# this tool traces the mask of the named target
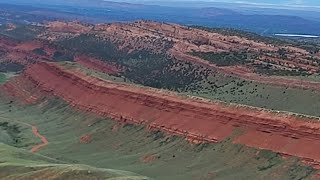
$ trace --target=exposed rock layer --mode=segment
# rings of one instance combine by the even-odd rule
[[[62,98],[76,108],[112,118],[125,123],[144,124],[150,129],[160,130],[172,134],[183,136],[194,143],[205,142],[211,143],[221,141],[230,136],[235,128],[243,129],[243,133],[234,139],[234,143],[242,144],[247,146],[264,149],[267,149],[287,155],[300,157],[309,164],[317,165],[320,160],[320,124],[317,119],[313,119],[304,117],[299,117],[282,113],[267,112],[261,109],[257,109],[246,107],[231,106],[215,102],[206,101],[196,98],[181,97],[174,93],[164,92],[154,89],[138,87],[130,85],[116,83],[86,76],[77,72],[72,72],[61,67],[50,63],[38,63],[27,68],[23,75],[11,81],[3,86],[2,90],[10,91],[12,96],[17,96],[24,99],[36,99],[36,94],[40,92],[34,89],[40,89]]]

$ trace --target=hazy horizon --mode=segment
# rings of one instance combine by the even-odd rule
[[[309,6],[319,6],[320,8],[320,1],[316,0],[280,0],[282,1],[276,0],[265,0],[257,2],[256,0],[199,0],[154,0],[104,0],[100,0],[103,1],[126,2],[131,3],[158,2],[183,2],[204,3],[217,3],[221,2],[226,3],[245,4],[266,5],[271,5],[292,6],[302,6],[300,7]],[[65,1],[59,0],[30,0],[25,3],[32,2],[48,2],[52,3],[56,2],[58,3],[72,1],[72,2],[79,1],[77,2],[85,1],[87,0],[63,0]],[[23,0],[13,0],[10,2],[26,2]],[[0,0],[0,2],[6,2],[11,3],[9,2],[4,0]]]
[[[185,1],[194,2],[207,2],[211,3],[220,2],[228,3],[247,4],[266,5],[273,5],[292,6],[320,6],[320,1],[316,0],[281,0],[283,1],[275,0],[265,0],[257,2],[256,0],[199,0],[201,1],[195,0],[172,0],[171,2],[187,2]],[[113,1],[122,2],[132,2],[136,3],[141,2],[155,2],[152,0],[115,0]],[[170,1],[166,0],[156,0],[156,2],[161,2],[161,1],[165,2],[169,2]],[[105,0],[107,1],[109,0]]]
[[[272,0],[265,0],[258,2],[254,0],[191,0],[31,0],[27,1],[23,0],[14,0],[8,1],[4,0],[0,0],[0,3],[23,5],[31,4],[34,5],[79,5],[90,6],[93,4],[99,5],[99,2],[105,2],[109,1],[114,2],[122,2],[136,4],[153,5],[157,5],[173,7],[189,7],[194,8],[213,7],[236,10],[242,11],[241,10],[247,11],[248,8],[254,12],[260,9],[260,11],[265,9],[274,9],[279,11],[275,14],[281,14],[281,10],[294,10],[314,12],[319,13],[320,11],[320,1],[316,0],[284,0],[280,1]],[[288,15],[295,15],[294,13]]]

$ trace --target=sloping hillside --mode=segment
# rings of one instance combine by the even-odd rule
[[[145,178],[135,174],[108,169],[119,169],[140,174],[154,179],[246,179],[256,177],[278,179],[306,179],[317,178],[320,156],[318,150],[320,129],[318,108],[320,100],[319,53],[316,46],[306,46],[295,41],[282,41],[236,31],[219,29],[208,29],[201,27],[186,27],[174,24],[145,21],[94,25],[77,22],[60,22],[56,21],[25,26],[14,24],[8,24],[0,29],[0,73],[3,74],[0,80],[0,141],[12,147],[1,145],[6,149],[14,147],[40,154],[45,160],[34,158],[31,163],[21,155],[22,162],[11,168],[21,170],[11,178],[16,179],[26,171],[35,168],[26,178],[37,176],[43,171],[45,175],[60,178],[99,179],[126,176],[134,178]],[[7,164],[0,163],[0,173],[7,171]],[[41,168],[33,165],[39,161],[45,164]],[[22,30],[27,32],[25,36],[15,36]],[[13,161],[20,161],[18,157]]]

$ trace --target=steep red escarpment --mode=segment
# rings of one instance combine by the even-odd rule
[[[44,95],[41,90],[36,86],[36,82],[26,76],[22,75],[14,78],[13,78],[5,84],[0,86],[0,94],[4,94],[21,100],[20,102],[24,104],[33,104],[35,103]]]
[[[294,116],[282,113],[275,113],[253,108],[232,106],[219,103],[206,101],[194,98],[181,97],[174,93],[164,92],[157,90],[116,83],[86,76],[77,72],[63,69],[63,67],[49,63],[39,63],[26,69],[23,77],[26,83],[62,98],[73,106],[77,108],[104,116],[110,117],[122,122],[147,125],[149,129],[155,129],[183,136],[193,142],[217,142],[222,140],[231,135],[235,128],[241,128],[244,132],[233,140],[237,143],[257,148],[267,149],[287,155],[300,157],[305,161],[316,166],[320,161],[320,152],[316,150],[320,148],[320,122],[316,119],[312,119]],[[11,86],[20,87],[21,83],[11,83]]]

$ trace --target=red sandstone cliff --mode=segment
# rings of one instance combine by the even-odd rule
[[[54,64],[48,63],[38,63],[27,68],[23,75],[12,80],[2,87],[2,92],[9,92],[10,96],[15,96],[19,98],[26,99],[31,103],[36,100],[41,90],[61,98],[76,108],[112,118],[125,123],[142,124],[146,125],[150,129],[157,129],[172,134],[183,136],[189,140],[196,143],[201,142],[207,142],[211,143],[221,141],[230,136],[235,128],[241,128],[243,133],[235,138],[233,142],[256,148],[267,149],[284,154],[300,157],[305,161],[311,164],[317,165],[320,161],[320,124],[317,119],[304,118],[281,113],[268,112],[261,109],[257,109],[246,107],[240,107],[222,104],[217,102],[211,102],[193,98],[181,97],[174,93],[164,92],[155,89],[138,87],[130,85],[116,83],[86,76],[78,72],[72,72]]]

